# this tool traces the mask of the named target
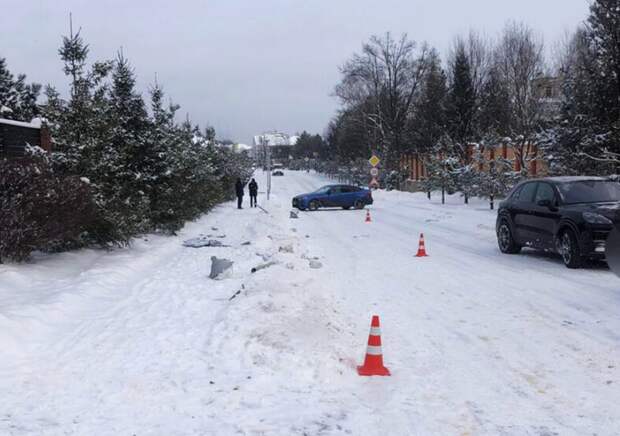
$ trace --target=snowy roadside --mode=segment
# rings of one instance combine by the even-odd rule
[[[42,257],[30,264],[0,266],[0,434],[231,434],[242,429],[250,433],[282,430],[280,389],[298,391],[300,396],[320,371],[332,371],[343,354],[333,349],[333,336],[339,326],[329,322],[331,306],[327,292],[309,292],[308,286],[321,272],[309,267],[313,256],[304,249],[303,238],[289,222],[287,202],[273,202],[268,215],[259,209],[236,210],[230,203],[184,228],[177,237],[150,236],[136,241],[132,248],[110,252],[91,250]],[[208,279],[211,255],[232,259],[235,265],[222,281]],[[227,237],[219,239],[231,247],[183,248],[182,240],[209,234]],[[255,416],[250,409],[273,404],[272,418],[262,413]],[[251,268],[272,263],[276,263],[253,274]],[[283,385],[279,388],[274,387],[274,377]]]

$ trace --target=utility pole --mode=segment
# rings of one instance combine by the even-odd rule
[[[267,200],[271,199],[270,198],[271,184],[271,151],[267,140],[263,134],[261,143],[262,142],[265,153],[265,163],[264,167],[267,171]]]

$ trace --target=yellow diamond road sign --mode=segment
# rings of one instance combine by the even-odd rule
[[[374,155],[369,159],[369,163],[374,167],[375,167],[380,163],[380,159],[375,155]]]

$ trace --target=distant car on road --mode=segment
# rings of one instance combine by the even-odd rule
[[[505,201],[501,202],[498,211],[496,227],[499,248],[504,253],[519,253],[524,246],[557,253],[561,255],[565,265],[569,268],[580,268],[586,258],[604,258],[606,240],[614,225],[620,223],[620,183],[600,177],[553,177],[526,181],[516,186]]]
[[[275,170],[277,171],[273,171],[272,174],[274,176],[284,176],[284,175],[283,171],[279,170]]]
[[[293,198],[292,203],[293,207],[303,210],[308,209],[314,211],[320,208],[331,207],[341,207],[344,209],[348,209],[352,208],[361,209],[368,205],[373,204],[372,194],[368,189],[350,185],[330,185],[322,187],[316,191],[306,194],[299,195]]]

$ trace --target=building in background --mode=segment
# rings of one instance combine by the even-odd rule
[[[237,153],[248,152],[246,153],[251,153],[253,147],[249,145],[240,143],[236,143],[232,145],[232,150]]]
[[[298,136],[291,136],[285,133],[274,131],[270,132],[266,132],[262,134],[254,136],[251,155],[256,161],[265,160],[268,150],[273,163],[283,164],[288,161],[293,154],[293,148],[297,141]]]
[[[46,124],[42,123],[40,119],[34,119],[31,123],[0,118],[0,158],[19,158],[25,155],[27,146],[39,147],[48,152],[52,152],[52,145],[49,130]]]
[[[532,81],[532,90],[535,96],[541,104],[543,112],[543,117],[550,120],[559,113],[561,108],[562,84],[562,78],[553,76],[542,76]]]

